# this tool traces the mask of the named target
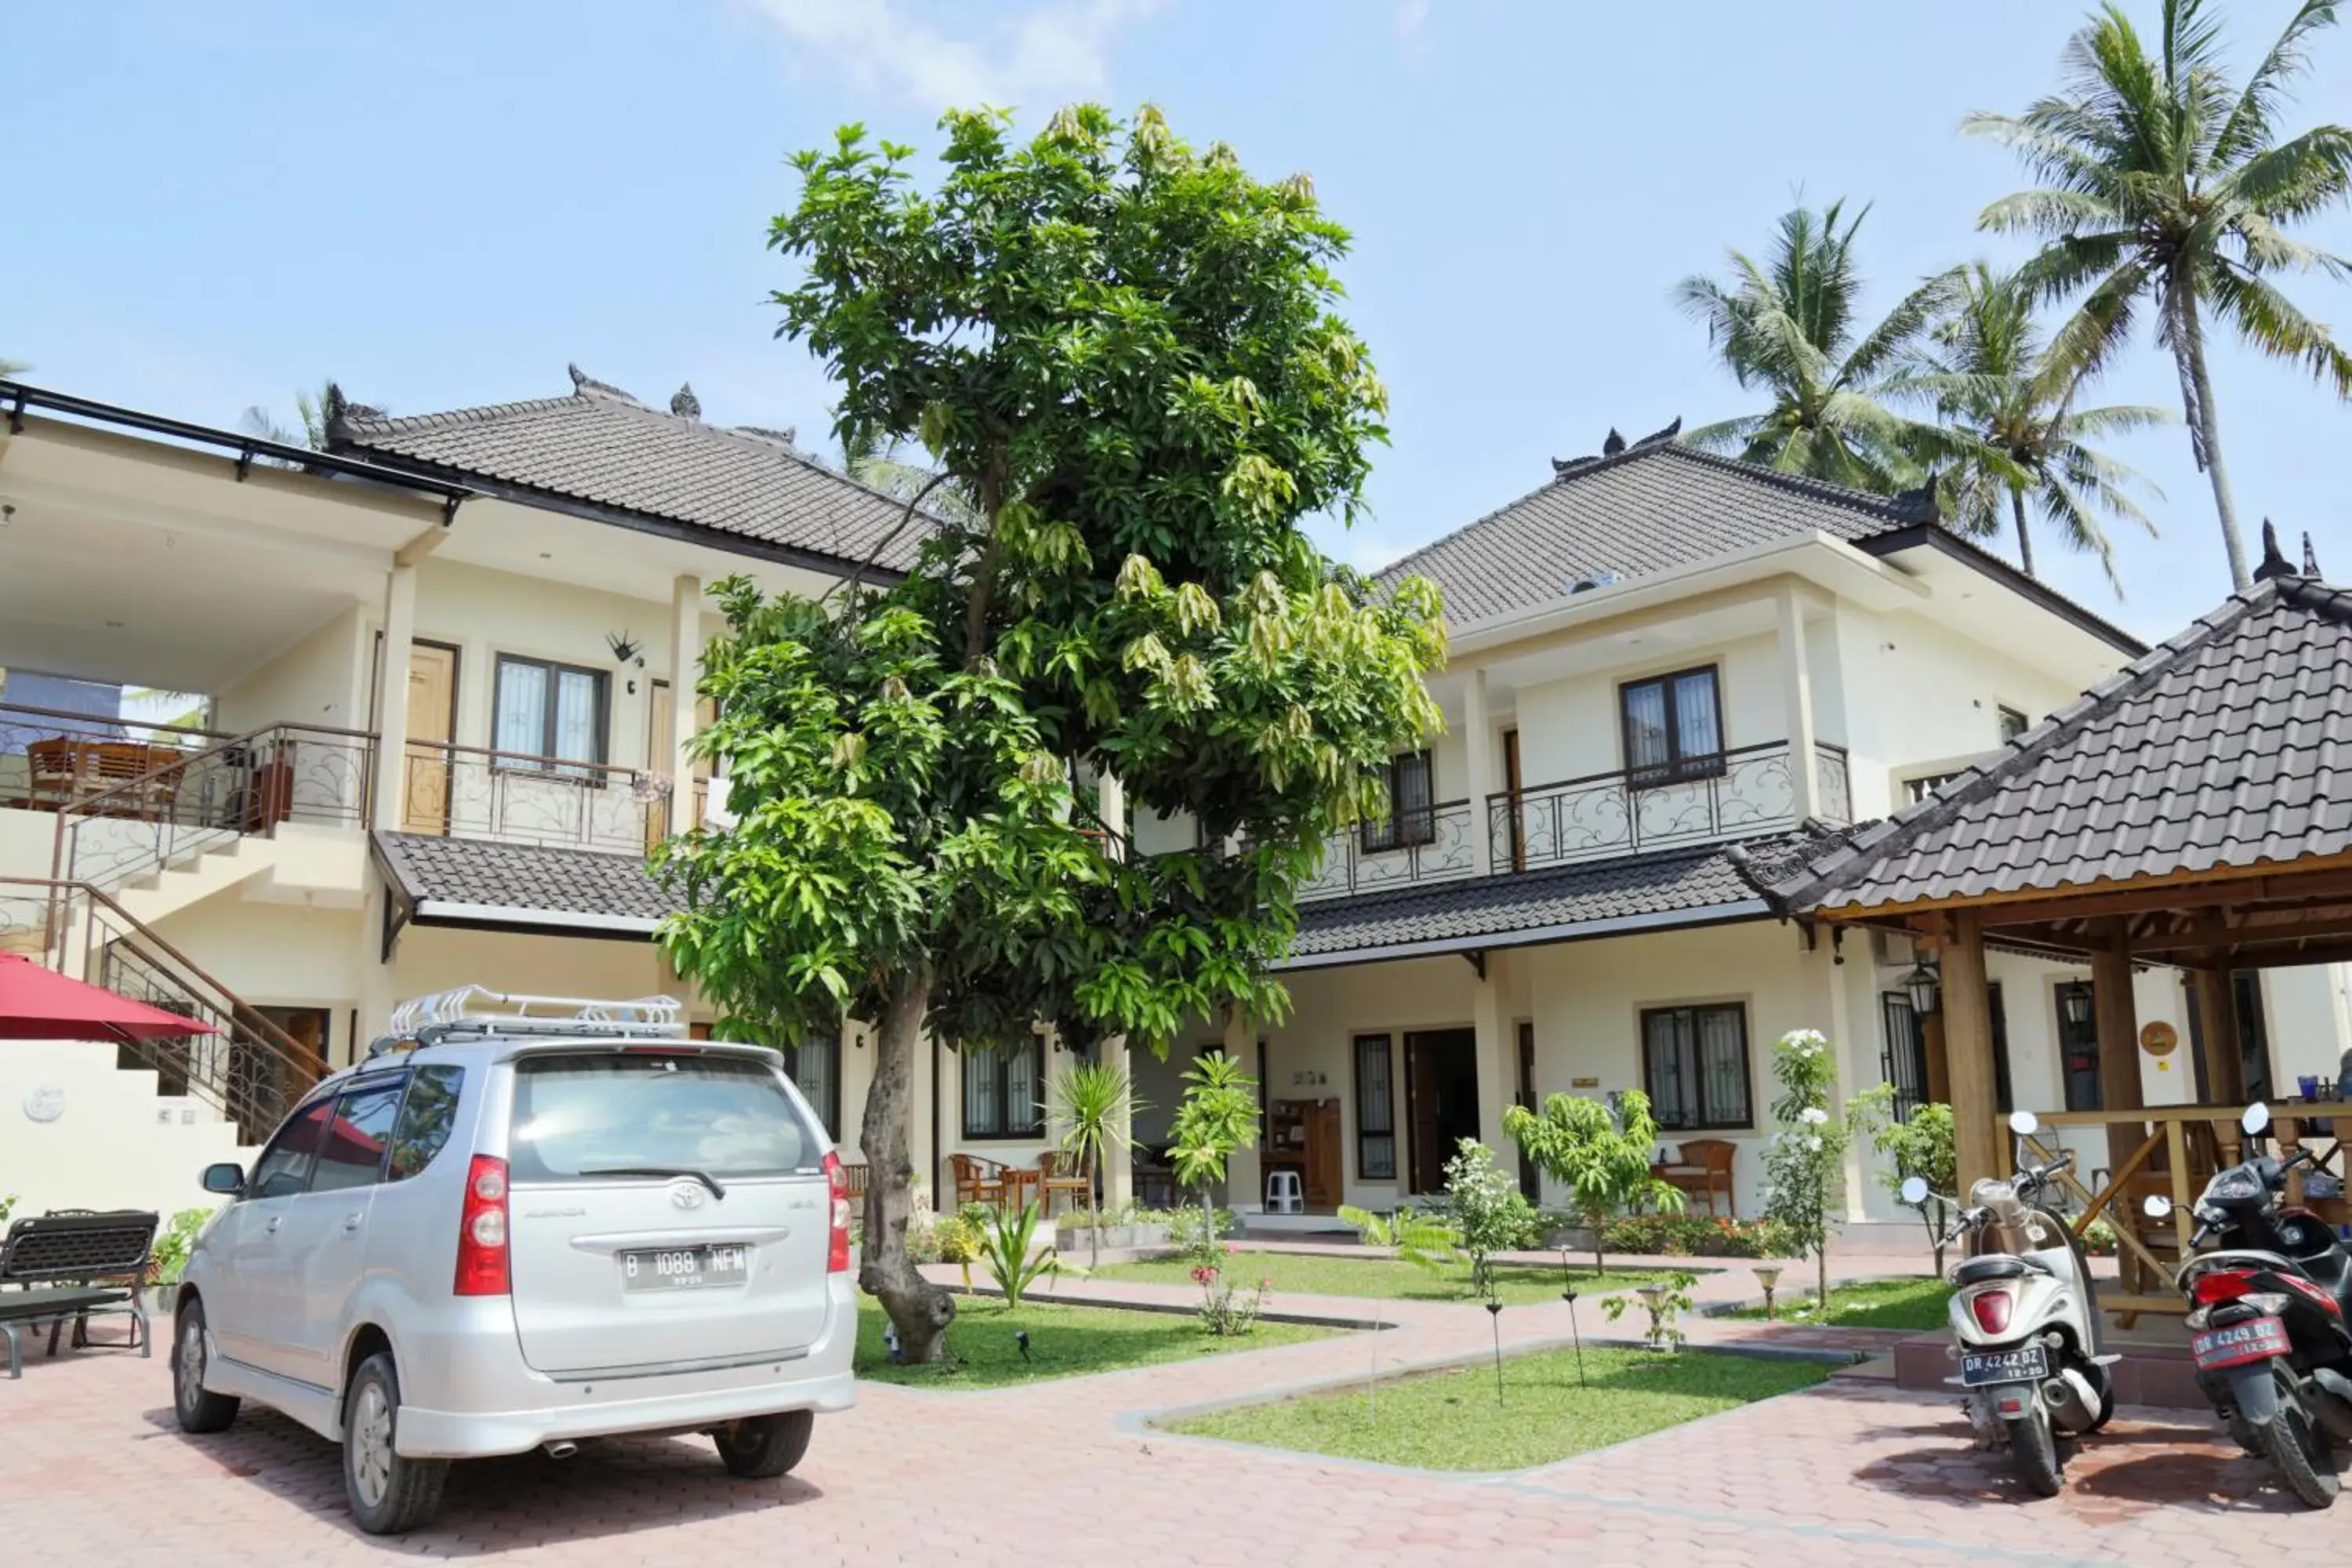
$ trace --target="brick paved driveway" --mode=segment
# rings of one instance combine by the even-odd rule
[[[163,1562],[184,1565],[368,1563],[402,1555],[617,1567],[641,1563],[1020,1564],[1108,1562],[1128,1568],[1183,1564],[1533,1563],[1723,1568],[1780,1563],[2097,1563],[2155,1568],[2324,1550],[2352,1519],[2303,1514],[2198,1418],[2153,1412],[2120,1421],[2074,1462],[2063,1497],[2033,1502],[1966,1445],[1965,1425],[1949,1404],[1850,1380],[1508,1479],[1425,1476],[1229,1447],[1148,1430],[1142,1414],[1363,1373],[1369,1346],[1353,1336],[1181,1365],[969,1395],[868,1387],[857,1410],[822,1421],[802,1472],[782,1483],[734,1483],[702,1440],[632,1440],[593,1445],[565,1463],[537,1456],[458,1467],[438,1525],[398,1542],[360,1537],[346,1521],[335,1449],[284,1419],[249,1410],[226,1435],[191,1440],[173,1426],[165,1363],[95,1351],[30,1363],[21,1383],[0,1382],[0,1563]],[[1486,1316],[1474,1308],[1415,1305],[1399,1313],[1383,1354],[1409,1363],[1473,1353],[1488,1342]],[[1549,1308],[1508,1311],[1514,1342],[1551,1339]],[[1756,1331],[1707,1323],[1709,1339]]]

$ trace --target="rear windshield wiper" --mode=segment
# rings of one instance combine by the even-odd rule
[[[724,1200],[725,1191],[718,1181],[708,1173],[693,1168],[667,1166],[627,1166],[583,1170],[578,1173],[584,1177],[628,1176],[682,1177],[697,1180],[709,1190],[715,1198]]]

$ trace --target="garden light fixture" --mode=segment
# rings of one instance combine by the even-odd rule
[[[1935,1013],[1939,1005],[1940,980],[1937,970],[1922,960],[1904,978],[1903,984],[1909,996],[1916,1014],[1923,1017]]]
[[[1752,1271],[1764,1293],[1766,1313],[1768,1321],[1775,1321],[1775,1289],[1782,1269],[1781,1265],[1758,1265]]]

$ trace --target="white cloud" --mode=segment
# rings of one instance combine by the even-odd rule
[[[845,75],[856,85],[913,100],[928,110],[977,106],[1049,108],[1074,98],[1101,97],[1108,86],[1108,52],[1121,30],[1160,7],[1163,0],[1041,0],[1012,14],[982,20],[970,5],[923,6],[911,0],[749,0],[753,9],[774,24],[807,62]]]
[[[1429,18],[1432,8],[1432,0],[1397,0],[1394,12],[1394,26],[1400,39],[1409,44],[1417,40]]]

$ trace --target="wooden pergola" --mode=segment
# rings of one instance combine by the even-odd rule
[[[2103,1110],[2044,1117],[2053,1124],[2107,1126],[2111,1169],[2099,1192],[2082,1189],[2086,1223],[2103,1209],[2114,1217],[2126,1254],[2124,1310],[2179,1310],[2173,1299],[2131,1291],[2141,1269],[2157,1268],[2130,1201],[2149,1184],[2188,1197],[2192,1167],[2234,1152],[2234,1125],[2245,1098],[2233,972],[2352,960],[2352,595],[2288,570],[2272,542],[2260,583],[1916,805],[1849,834],[1826,836],[1753,878],[1787,914],[1833,938],[1854,924],[1901,931],[1937,957],[1940,1008],[1927,1020],[1928,1095],[1953,1106],[1960,1184],[2011,1170],[2009,1134],[1999,1115],[1986,951],[2005,948],[2087,963],[2092,973]],[[2136,969],[2158,963],[2193,974],[2205,1103],[2150,1110],[2142,1104],[2142,1037],[2131,983]],[[2305,1119],[2340,1108],[2296,1108]]]

